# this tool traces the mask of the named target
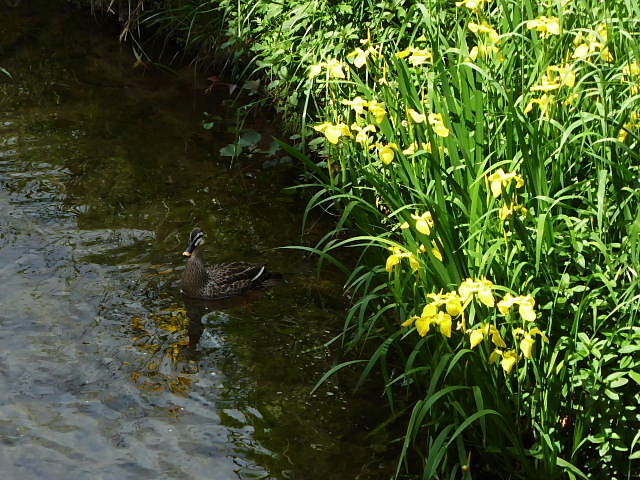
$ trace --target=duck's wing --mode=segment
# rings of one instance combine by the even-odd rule
[[[265,264],[257,264],[245,262],[232,262],[213,265],[207,267],[207,276],[210,283],[221,285],[230,285],[235,284],[247,286],[250,286],[252,282],[258,279],[266,270]]]

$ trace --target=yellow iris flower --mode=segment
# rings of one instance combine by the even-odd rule
[[[435,134],[441,137],[447,137],[450,132],[448,128],[444,125],[442,114],[437,113],[432,113],[428,115],[428,120]]]
[[[532,351],[535,341],[534,336],[539,335],[542,337],[543,341],[548,342],[547,336],[538,328],[536,327],[528,331],[523,330],[525,329],[519,328],[515,329],[513,333],[516,338],[522,336],[519,347],[525,358],[530,359],[532,358]]]
[[[357,95],[353,100],[342,100],[341,104],[351,106],[358,116],[364,114],[364,109],[370,105],[368,101]]]
[[[375,146],[378,152],[379,157],[383,164],[388,165],[392,163],[395,157],[395,151],[399,147],[394,143],[383,144],[381,143],[377,143],[373,146]]]
[[[534,29],[539,32],[542,38],[552,35],[560,35],[561,31],[559,20],[557,17],[551,17],[541,16],[535,19],[527,21],[526,25],[528,29]]]
[[[518,359],[517,353],[514,349],[503,353],[502,356],[501,365],[506,374],[510,374],[514,367],[517,363]]]
[[[510,203],[510,204],[504,203],[500,208],[499,212],[499,216],[500,220],[504,222],[506,220],[517,212],[521,212],[522,215],[527,215],[528,211],[525,207],[519,204]]]
[[[430,142],[420,142],[420,143],[413,141],[407,148],[403,150],[403,154],[407,155],[411,155],[415,154],[419,150],[425,151],[432,154],[432,146]],[[438,151],[441,156],[448,154],[448,150],[442,146],[438,146]]]
[[[549,118],[551,111],[552,107],[555,102],[554,96],[549,94],[545,93],[538,99],[531,99],[528,103],[524,110],[525,115],[526,114],[533,110],[534,104],[538,104],[541,112],[541,118]]]
[[[560,79],[561,84],[570,88],[575,86],[576,75],[570,65],[559,66],[557,65],[550,65],[547,70],[551,72],[556,72]]]
[[[352,137],[353,136],[347,125],[343,123],[333,124],[326,122],[319,125],[313,126],[314,130],[318,131],[324,134],[328,141],[333,144],[337,144],[342,136]]]
[[[456,7],[466,7],[474,13],[480,13],[481,10],[485,8],[486,4],[491,0],[463,0],[461,1],[457,1],[455,4]]]
[[[343,68],[344,68],[344,64],[335,58],[331,59],[327,62],[311,65],[309,73],[309,77],[313,78],[321,73],[323,69],[326,69],[330,78],[337,78],[342,79],[346,78]]]
[[[520,296],[515,297],[508,293],[507,293],[503,299],[497,304],[498,309],[502,315],[508,315],[511,308],[515,305],[519,305],[519,313],[524,320],[531,322],[535,321],[537,317],[534,307],[535,307],[535,300],[532,295]]]
[[[475,34],[484,38],[480,43],[472,48],[469,54],[469,59],[474,62],[479,57],[488,57],[495,54],[496,55],[500,53],[499,42],[500,44],[500,36],[496,30],[489,24],[485,22],[478,24],[473,22],[469,22],[468,29]],[[499,59],[504,60],[501,56]]]
[[[524,179],[518,174],[513,172],[505,173],[503,169],[501,168],[486,177],[490,185],[490,189],[494,198],[498,198],[501,194],[503,189],[507,187],[512,181],[516,181],[516,188],[522,188],[524,185]]]
[[[474,281],[468,278],[459,286],[458,291],[463,303],[470,301],[473,296],[477,296],[480,302],[489,307],[494,307],[495,303],[492,291],[493,286],[492,282],[484,278]]]
[[[426,146],[428,145],[428,149],[427,151],[431,152],[431,148],[430,144],[426,143],[422,143],[418,144],[419,143],[415,141],[402,151],[403,154],[408,155],[414,155],[417,150],[422,149],[426,150]]]
[[[382,122],[385,117],[387,113],[384,107],[384,103],[379,102],[375,100],[370,100],[368,103],[368,110],[375,118],[377,124],[383,123]]]
[[[388,248],[392,253],[387,259],[385,267],[388,272],[392,272],[395,266],[396,266],[400,263],[402,258],[406,258],[409,259],[410,267],[415,271],[419,269],[419,262],[412,253],[404,250],[396,246]]]
[[[496,55],[499,54],[500,50],[496,45],[490,44],[481,44],[473,46],[469,54],[469,60],[475,61],[479,57],[488,57],[492,55]],[[505,59],[502,56],[498,59],[503,60]]]
[[[472,32],[478,34],[486,35],[489,39],[489,43],[494,45],[499,43],[500,37],[496,30],[489,24],[485,22],[478,24],[471,22],[468,25],[468,29]]]
[[[461,298],[456,291],[452,291],[445,293],[431,293],[426,296],[433,301],[429,305],[436,308],[444,305],[448,315],[454,318],[462,314],[464,309]]]
[[[434,224],[431,212],[427,211],[420,215],[416,214],[411,215],[412,219],[416,220],[416,229],[417,231],[426,235],[430,235],[432,228]]]
[[[355,123],[353,123],[350,128],[357,133],[354,140],[358,143],[368,143],[371,139],[369,133],[376,133],[376,127],[370,124],[363,127],[360,126]]]
[[[489,364],[494,364],[501,358],[501,365],[506,374],[510,374],[513,369],[517,363],[518,359],[517,352],[514,350],[504,351],[500,349],[495,349],[490,355],[489,360]]]
[[[491,324],[486,324],[482,326],[470,331],[469,333],[470,339],[470,348],[473,349],[479,344],[486,338],[490,336],[492,343],[498,347],[504,348],[506,345],[499,332],[495,325]]]
[[[441,262],[443,261],[443,256],[437,245],[433,239],[432,242],[432,248],[431,252],[433,256]],[[453,315],[451,316],[457,316],[455,315],[451,314]]]
[[[431,63],[433,60],[433,54],[429,50],[425,49],[418,49],[413,47],[409,47],[401,52],[396,53],[397,58],[408,58],[409,63],[413,66],[417,66],[426,63]]]
[[[427,117],[425,114],[420,113],[413,109],[409,108],[408,107],[407,112],[407,113],[409,117],[413,122],[418,124],[422,123],[426,121]]]
[[[346,56],[347,59],[352,59],[354,66],[358,69],[366,65],[367,61],[369,55],[374,54],[378,54],[378,51],[372,47],[368,47],[367,49],[357,48]]]
[[[530,88],[530,91],[541,91],[546,92],[556,90],[563,86],[574,87],[576,78],[575,74],[570,66],[549,66],[546,73],[542,76],[540,84]]]
[[[416,329],[419,335],[423,337],[429,332],[431,325],[436,324],[439,328],[441,333],[449,339],[451,336],[452,318],[449,314],[438,310],[434,303],[430,303],[425,306],[420,316],[413,316],[403,323],[402,326],[412,326],[415,322]]]
[[[572,58],[577,59],[584,59],[595,53],[599,53],[601,58],[608,62],[612,62],[614,59],[606,44],[608,40],[607,24],[598,24],[594,33],[590,33],[585,39],[581,34],[577,36],[574,42],[576,46]]]

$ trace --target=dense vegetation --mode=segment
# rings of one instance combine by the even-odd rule
[[[206,69],[226,58],[234,75],[263,80],[265,97],[273,101],[299,144],[287,150],[301,160],[313,180],[302,186],[313,190],[308,208],[324,208],[337,214],[336,227],[313,249],[322,259],[340,265],[332,253],[345,246],[357,249],[359,261],[355,269],[343,267],[354,302],[345,320],[343,342],[354,356],[373,351],[366,359],[348,361],[331,371],[365,364],[361,378],[381,378],[394,422],[403,426],[396,477],[445,478],[589,478],[630,479],[640,468],[640,325],[638,321],[640,253],[640,43],[638,39],[640,8],[633,0],[550,0],[541,2],[505,0],[360,1],[352,0],[231,1],[177,0],[121,2],[126,34],[140,27],[178,43]]]

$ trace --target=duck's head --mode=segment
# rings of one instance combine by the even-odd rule
[[[184,256],[191,256],[195,250],[195,249],[199,247],[205,243],[204,238],[205,234],[200,228],[196,228],[191,231],[189,242],[187,249],[183,253]]]

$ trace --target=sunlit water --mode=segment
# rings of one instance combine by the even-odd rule
[[[14,80],[0,80],[0,479],[134,479],[149,478],[240,479],[364,479],[384,478],[379,455],[385,443],[365,435],[374,423],[369,415],[384,401],[376,395],[370,401],[346,396],[334,382],[310,396],[310,389],[334,361],[326,349],[316,348],[336,334],[344,317],[339,283],[316,279],[312,259],[277,247],[300,242],[301,213],[292,195],[282,192],[284,172],[257,159],[240,160],[241,167],[230,170],[216,152],[232,140],[234,112],[171,76],[132,67],[136,59],[110,35],[97,33],[87,13],[69,12],[68,2],[43,2],[9,9],[0,2],[0,65],[11,71]],[[285,275],[288,282],[272,290],[221,303],[189,303],[180,295],[178,281],[189,230],[196,224],[209,233],[206,251],[209,261],[263,260]],[[214,135],[200,126],[205,109],[217,116]]]

